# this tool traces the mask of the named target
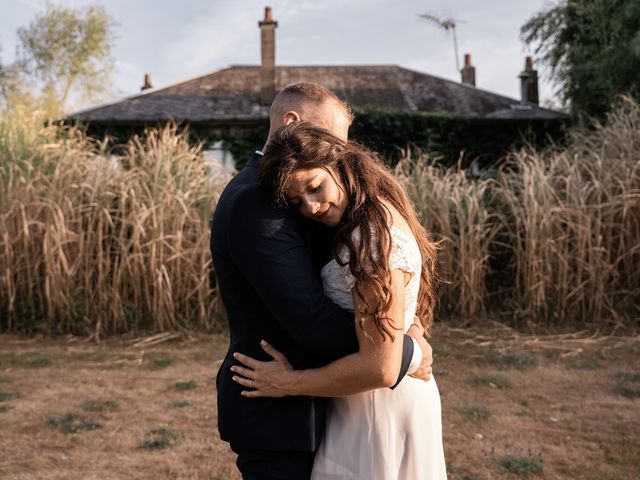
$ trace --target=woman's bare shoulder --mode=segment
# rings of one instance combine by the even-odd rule
[[[389,227],[395,227],[401,230],[405,233],[412,237],[413,237],[413,233],[407,222],[400,212],[392,205],[386,201],[382,201],[383,204],[387,213],[387,220]]]

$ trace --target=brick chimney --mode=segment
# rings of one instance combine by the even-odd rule
[[[277,28],[277,22],[273,20],[271,7],[265,7],[265,15],[263,20],[258,23],[261,30],[261,55],[260,78],[261,85],[260,96],[260,104],[264,106],[270,106],[275,96],[275,82],[276,78],[275,61],[275,28]]]
[[[524,103],[532,103],[537,105],[539,104],[538,81],[538,76],[537,71],[533,69],[532,56],[527,56],[525,60],[525,67],[523,72],[519,76],[521,83],[521,101]]]
[[[144,76],[144,84],[141,88],[141,91],[145,91],[145,90],[153,88],[151,81],[151,75],[148,73],[147,72]]]
[[[461,79],[462,83],[474,86],[476,85],[475,68],[472,64],[471,54],[464,54],[464,66],[461,72]]]

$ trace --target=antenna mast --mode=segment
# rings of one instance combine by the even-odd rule
[[[456,20],[452,18],[442,19],[435,15],[431,14],[422,14],[418,16],[425,20],[434,24],[448,32],[451,30],[453,34],[454,49],[456,66],[457,71],[460,71],[458,48],[456,31],[456,27],[457,23],[465,23],[462,21]]]

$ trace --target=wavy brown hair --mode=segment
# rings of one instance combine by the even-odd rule
[[[436,300],[435,295],[436,273],[435,268],[437,247],[420,223],[410,200],[397,180],[374,153],[353,142],[346,143],[323,129],[306,122],[296,122],[277,129],[266,147],[260,169],[260,179],[263,185],[274,193],[276,202],[286,205],[286,194],[295,171],[319,168],[327,170],[332,176],[339,175],[345,188],[348,204],[342,219],[336,230],[333,255],[339,261],[338,251],[344,244],[349,250],[349,268],[358,282],[367,282],[371,287],[377,301],[376,309],[370,309],[356,282],[356,291],[365,305],[360,322],[368,315],[372,316],[376,326],[383,338],[393,336],[387,315],[392,299],[389,259],[391,246],[390,219],[391,213],[384,202],[393,206],[403,217],[412,231],[420,250],[422,262],[417,312],[426,332],[430,332]],[[355,243],[352,234],[355,230],[360,233],[360,241]]]

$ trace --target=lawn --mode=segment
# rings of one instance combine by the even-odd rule
[[[215,374],[226,349],[226,335],[167,335],[136,339],[112,338],[98,345],[77,337],[44,338],[0,337],[0,478],[31,479],[128,479],[133,478],[238,479],[233,455],[216,431]],[[450,480],[521,479],[640,479],[640,364],[640,336],[598,336],[583,332],[546,335],[523,334],[489,321],[481,327],[463,330],[439,324],[434,330],[435,372],[442,399],[445,448]]]

